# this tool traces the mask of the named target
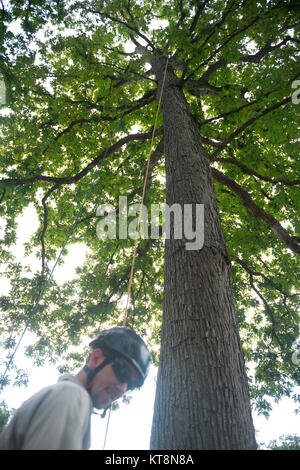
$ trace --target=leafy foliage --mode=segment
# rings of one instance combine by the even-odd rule
[[[14,412],[13,408],[12,410],[9,409],[4,401],[1,401],[0,404],[0,434],[8,422],[11,416]]]
[[[261,412],[269,413],[268,397],[290,396],[299,379],[299,370],[291,360],[291,348],[298,334],[297,300],[299,291],[296,277],[299,236],[297,179],[299,144],[299,106],[291,101],[292,83],[300,76],[296,58],[299,53],[299,10],[290,2],[266,0],[259,1],[125,1],[40,2],[36,0],[27,6],[15,0],[8,11],[2,6],[0,70],[6,81],[9,110],[1,114],[1,141],[0,216],[5,228],[1,243],[2,274],[10,279],[10,291],[0,298],[2,317],[0,336],[10,340],[3,343],[8,356],[29,319],[29,329],[39,338],[26,352],[40,365],[46,359],[57,362],[62,371],[79,364],[84,354],[78,347],[84,337],[109,324],[122,324],[123,305],[129,278],[133,240],[113,239],[99,240],[96,235],[96,210],[100,203],[111,203],[117,210],[120,195],[128,197],[128,204],[139,203],[156,106],[157,81],[149,68],[149,55],[171,53],[170,66],[181,81],[191,111],[201,130],[204,145],[210,157],[224,233],[232,263],[234,291],[242,341],[249,372],[252,400]],[[133,302],[128,319],[129,324],[148,336],[156,361],[159,347],[163,291],[163,240],[140,239],[133,283]],[[89,249],[86,260],[72,281],[59,285],[51,279],[32,318],[32,310],[45,285],[45,280],[77,216],[77,221],[67,245],[82,243]],[[25,267],[13,255],[18,217],[27,207],[33,207],[39,219],[39,227],[26,246],[26,255],[35,255],[40,261],[40,268]],[[163,131],[160,127],[155,138],[156,149],[151,160],[150,179],[146,194],[147,205],[164,202],[164,170],[161,144]]]
[[[297,435],[284,435],[280,436],[279,441],[275,440],[270,441],[267,448],[271,450],[300,450],[300,437]]]

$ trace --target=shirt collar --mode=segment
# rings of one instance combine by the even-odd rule
[[[70,381],[80,386],[86,390],[86,389],[84,385],[78,378],[71,374],[69,374],[67,373],[62,375],[58,378],[58,382],[65,381]]]

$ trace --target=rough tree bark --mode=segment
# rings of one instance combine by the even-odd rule
[[[170,206],[174,204],[204,204],[204,247],[197,251],[186,251],[185,246],[186,240],[166,239],[165,255],[164,305],[160,360],[151,439],[151,449],[214,449],[253,449],[257,448],[251,414],[248,384],[238,329],[231,283],[231,267],[222,231],[209,159],[201,143],[201,136],[184,95],[180,81],[169,66],[162,101],[166,167],[166,203]],[[165,62],[162,57],[156,57],[151,61],[160,89]]]

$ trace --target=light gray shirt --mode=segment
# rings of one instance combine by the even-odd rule
[[[89,394],[81,382],[75,377],[69,374],[65,374],[58,379],[58,383],[44,388],[23,403],[4,430],[0,435],[0,450],[86,450],[91,446],[90,435],[90,420],[93,409],[92,401]]]

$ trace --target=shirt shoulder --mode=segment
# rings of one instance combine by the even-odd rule
[[[43,449],[54,448],[52,449],[68,448],[75,449],[85,447],[90,431],[90,418],[93,408],[91,399],[87,391],[80,383],[76,383],[76,380],[69,380],[65,378],[57,383],[44,388],[25,401],[15,414],[12,420],[6,429],[3,438],[6,442],[6,448],[27,449]],[[77,431],[74,434],[74,427]]]

